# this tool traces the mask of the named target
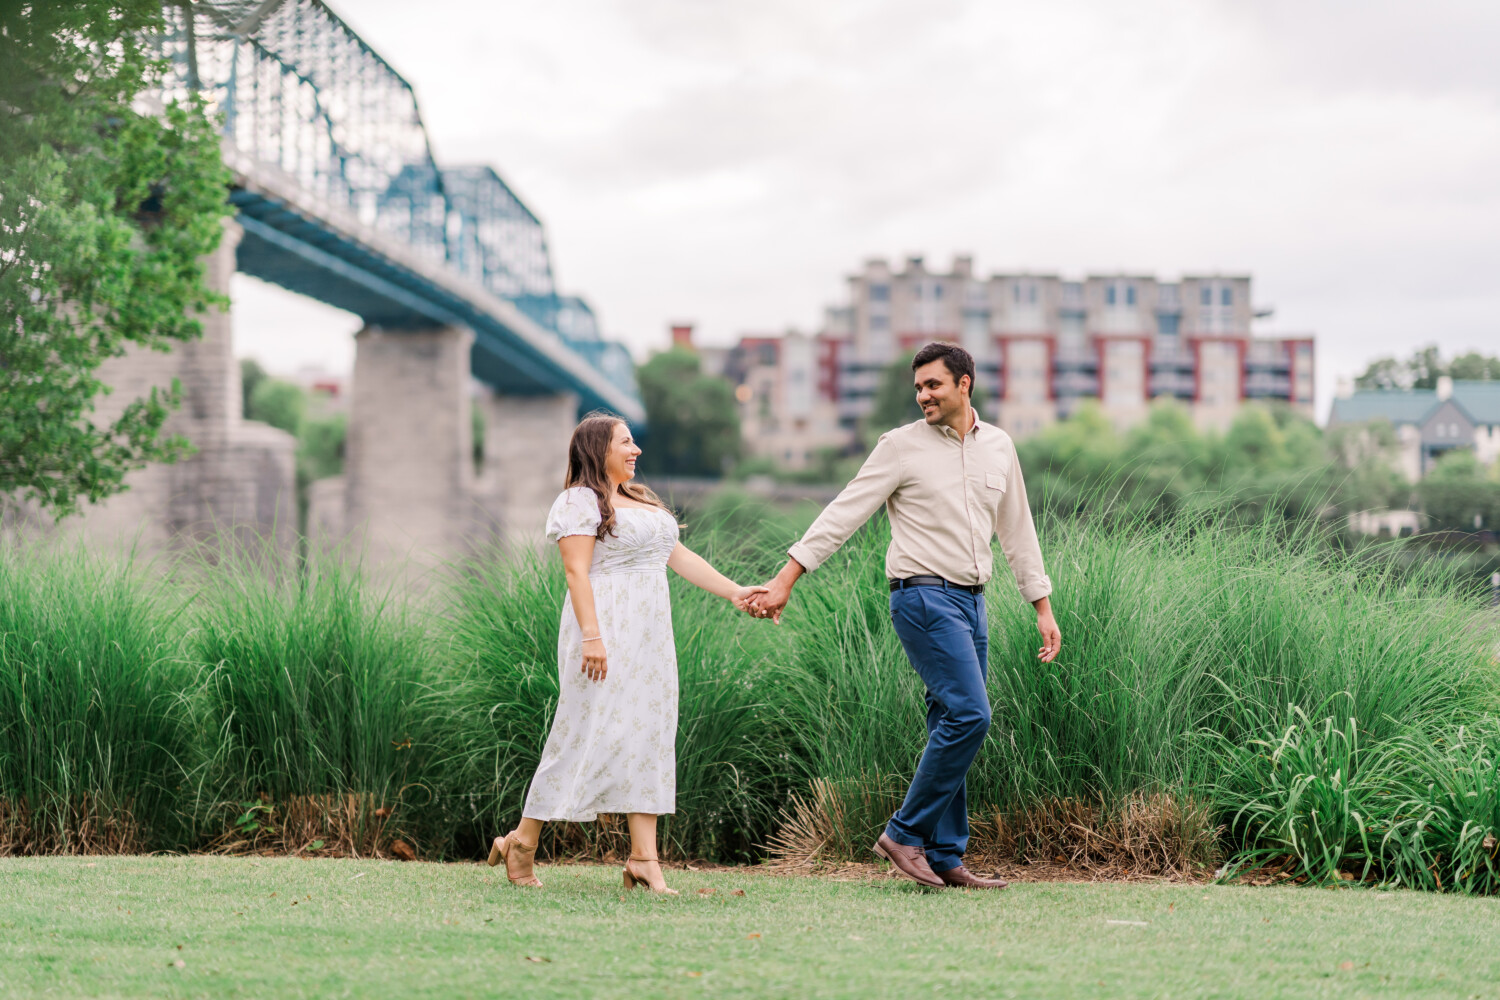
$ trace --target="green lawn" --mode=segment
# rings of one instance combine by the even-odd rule
[[[593,866],[543,867],[544,891],[514,891],[497,872],[476,865],[192,857],[0,859],[0,992],[5,996],[173,997],[492,996],[528,997],[845,997],[954,995],[969,997],[1416,996],[1500,998],[1500,900],[1358,889],[1211,887],[1159,884],[1022,884],[1002,893],[927,891],[896,880],[866,883],[771,877],[752,871],[668,872],[680,898],[622,893],[617,869]]]

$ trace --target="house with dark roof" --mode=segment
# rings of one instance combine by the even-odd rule
[[[1454,380],[1445,376],[1438,379],[1436,389],[1342,391],[1334,401],[1328,426],[1386,420],[1394,427],[1401,450],[1401,469],[1411,481],[1424,477],[1443,454],[1456,448],[1472,449],[1481,463],[1488,465],[1500,458],[1500,381]]]

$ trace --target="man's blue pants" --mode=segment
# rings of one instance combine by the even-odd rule
[[[898,844],[922,848],[934,873],[960,866],[969,838],[965,777],[990,727],[991,711],[987,693],[987,622],[983,595],[945,587],[920,586],[894,590],[890,597],[891,618],[907,656],[926,686],[928,741],[903,803],[886,828],[887,835]]]

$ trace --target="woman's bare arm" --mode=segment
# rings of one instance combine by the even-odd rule
[[[594,535],[573,535],[560,538],[558,544],[563,560],[567,583],[574,613],[584,636],[582,672],[592,680],[603,681],[607,673],[606,651],[600,633],[593,592],[589,576],[596,539]]]
[[[740,610],[747,610],[747,602],[750,596],[765,591],[764,587],[742,587],[717,571],[703,558],[679,542],[669,557],[667,565],[687,581],[707,591],[732,602]]]

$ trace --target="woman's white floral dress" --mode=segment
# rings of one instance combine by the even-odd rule
[[[607,675],[604,681],[591,681],[582,672],[582,634],[569,597],[564,602],[559,631],[558,652],[560,695],[552,727],[526,799],[523,816],[543,820],[592,821],[600,813],[672,814],[675,810],[675,740],[677,725],[678,677],[666,571],[667,560],[678,542],[678,527],[673,515],[660,509],[616,508],[616,531],[595,544],[589,577],[607,657]],[[564,490],[550,510],[546,531],[549,542],[568,535],[594,535],[600,520],[596,495],[586,487]]]

